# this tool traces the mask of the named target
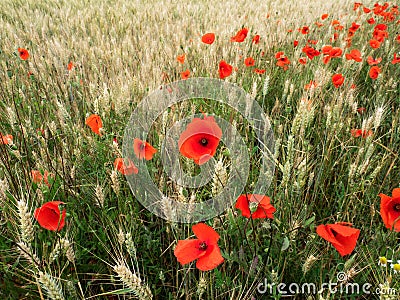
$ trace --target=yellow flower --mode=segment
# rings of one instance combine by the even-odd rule
[[[385,257],[379,257],[379,265],[386,267],[388,262],[387,258]]]
[[[400,272],[400,264],[398,260],[398,263],[394,264],[391,265],[392,269],[393,267],[394,273],[396,273]]]

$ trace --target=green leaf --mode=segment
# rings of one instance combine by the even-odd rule
[[[314,215],[305,221],[303,226],[305,227],[309,227],[315,220],[315,215]]]

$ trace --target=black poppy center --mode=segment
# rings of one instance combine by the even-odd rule
[[[396,212],[400,212],[400,203],[396,203],[398,204],[395,204],[393,208]]]
[[[208,140],[206,138],[202,138],[200,141],[200,143],[202,146],[206,146],[208,144]]]
[[[202,250],[206,250],[207,248],[207,244],[204,242],[203,242],[199,245],[199,249]]]

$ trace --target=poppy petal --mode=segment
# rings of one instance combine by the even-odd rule
[[[390,225],[388,211],[387,206],[388,208],[388,203],[390,203],[391,199],[392,198],[382,193],[378,195],[381,197],[380,210],[381,217],[384,223],[386,228],[391,229],[392,225]]]
[[[350,254],[354,249],[356,245],[360,232],[360,230],[347,226],[345,226],[337,224],[331,224],[330,226],[332,230],[333,230],[338,233],[336,236],[336,240],[337,240],[340,246],[336,247],[335,247],[341,255],[342,256],[344,256]]]
[[[147,142],[145,144],[145,157],[144,155],[145,160],[151,160],[153,157],[155,153],[157,153],[158,150],[154,148],[154,147]]]
[[[207,245],[211,245],[216,244],[220,237],[218,233],[210,226],[204,223],[198,223],[192,227],[192,230],[197,238],[202,241],[206,241]]]
[[[193,159],[196,164],[201,165],[205,163],[214,156],[219,143],[219,139],[218,139],[213,136],[202,134],[198,134],[200,135],[195,135],[181,144],[180,148],[180,152],[186,157]],[[202,139],[207,141],[207,145],[203,146],[201,143]]]
[[[157,153],[157,149],[156,149],[147,142],[141,140],[137,138],[135,138],[133,148],[134,146],[134,152],[137,158],[142,159],[144,158],[146,160],[151,160],[155,153]]]
[[[233,67],[226,62],[227,61],[221,60],[219,64],[219,73],[220,79],[223,79],[231,75],[233,68]]]
[[[120,158],[116,158],[114,162],[114,168],[118,170],[121,174],[126,175],[138,174],[138,169],[129,158],[128,161],[128,165],[125,164],[124,159]]]
[[[208,271],[213,269],[222,263],[223,263],[224,259],[221,254],[220,249],[217,245],[209,245],[211,246],[207,246],[212,250],[207,250],[207,254],[199,258],[197,262],[196,261],[196,266],[199,270],[204,271]]]
[[[3,144],[8,144],[12,143],[13,139],[13,136],[8,134],[9,135],[2,135],[0,132],[0,145]]]
[[[27,49],[22,48],[18,48],[19,55],[22,60],[27,60],[29,57],[29,53]]]
[[[257,209],[252,215],[252,219],[256,219],[261,218],[263,219],[268,218],[273,219],[273,213],[277,212],[276,211],[276,208],[271,205],[268,200],[268,203],[260,203],[257,208]],[[268,199],[269,199],[268,197],[264,197]]]
[[[250,218],[249,200],[248,199],[249,195],[240,195],[237,200],[235,207],[236,208],[240,210],[241,210],[242,214],[243,217]]]
[[[235,36],[231,38],[231,42],[238,42],[240,43],[244,41],[247,36],[248,32],[248,29],[246,28],[242,28],[244,29],[239,30]]]
[[[43,177],[40,171],[38,170],[31,170],[31,175],[33,183],[38,184],[42,182],[43,178]]]
[[[213,117],[206,117],[204,119],[194,118],[181,135],[178,141],[179,150],[183,156],[194,160],[195,163],[200,165],[208,161],[211,157],[215,155],[222,134],[222,130],[215,121]]]
[[[349,254],[354,250],[358,238],[361,230],[354,228],[337,224],[328,224],[326,225],[321,225],[317,226],[316,231],[318,235],[324,239],[332,244],[342,257]]]
[[[86,119],[85,124],[89,126],[93,132],[101,136],[100,130],[102,127],[102,122],[100,116],[93,114]]]
[[[179,262],[183,265],[184,265],[193,261],[201,256],[204,252],[204,250],[200,250],[198,246],[200,241],[197,239],[193,239],[189,240],[179,240],[176,247],[174,251],[174,254]]]
[[[400,198],[400,188],[396,188],[394,189],[393,189],[392,193],[392,197],[395,198]]]
[[[400,231],[400,221],[399,219],[400,215],[400,211],[398,208],[400,205],[400,198],[398,197],[393,198],[388,196],[384,194],[378,194],[381,198],[380,208],[380,212],[381,216],[386,228],[390,229],[391,230],[393,229],[398,232]],[[393,190],[392,195],[396,194],[397,196],[398,192]]]
[[[35,209],[34,216],[38,222],[40,226],[46,229],[54,231],[59,231],[65,226],[66,209],[63,209],[60,219],[60,214],[59,205],[66,203],[59,201],[52,201],[44,204],[39,208]]]
[[[208,44],[212,44],[214,42],[215,38],[215,34],[213,33],[207,33],[203,35],[201,39],[203,43]]]

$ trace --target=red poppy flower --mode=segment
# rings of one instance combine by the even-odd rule
[[[382,23],[378,24],[374,27],[374,30],[375,32],[380,31],[386,31],[387,29],[387,25]]]
[[[308,34],[309,32],[309,27],[307,26],[304,26],[298,30],[303,34]]]
[[[97,114],[92,114],[86,119],[85,124],[89,126],[93,132],[101,136],[100,130],[102,127],[102,122],[100,116],[96,115]]]
[[[285,70],[289,69],[288,68],[289,63],[290,65],[290,60],[286,57],[283,57],[279,58],[276,64],[277,66],[281,67]]]
[[[358,24],[354,22],[353,22],[351,27],[349,28],[349,32],[351,32],[353,34],[359,29],[360,25],[361,24]]]
[[[293,44],[295,48],[296,47],[297,47],[299,42],[297,41],[299,40],[294,40]]]
[[[137,138],[135,138],[134,141],[134,152],[137,158],[142,159],[144,158],[146,160],[151,160],[154,155],[157,151],[154,147],[147,142],[141,140]]]
[[[59,231],[65,226],[66,210],[67,209],[63,209],[62,213],[60,213],[59,206],[61,204],[65,204],[64,202],[58,201],[52,201],[44,204],[39,208],[35,209],[34,216],[38,222],[40,226],[46,229],[54,231]]]
[[[322,53],[327,55],[331,51],[333,47],[330,45],[326,45],[322,47],[321,50]]]
[[[267,71],[265,69],[261,69],[255,68],[254,71],[255,73],[260,74],[260,75],[265,73]]]
[[[339,31],[343,30],[344,26],[342,25],[337,25],[333,28],[337,31]]]
[[[283,52],[277,52],[275,55],[276,59],[277,57],[277,61],[276,65],[283,68],[285,70],[289,69],[288,68],[289,63],[290,65],[290,60],[285,56]]]
[[[183,64],[185,60],[186,54],[185,53],[181,55],[178,55],[177,57],[177,61],[182,64]]]
[[[388,32],[384,30],[375,29],[373,33],[373,39],[374,39],[381,43],[385,41],[383,40],[388,37]]]
[[[339,34],[335,32],[332,38],[330,38],[331,43],[332,42],[337,40],[339,36]]]
[[[225,261],[220,252],[220,249],[218,245],[219,235],[213,228],[203,223],[200,223],[193,226],[192,229],[197,239],[183,240],[179,240],[175,249],[174,254],[179,262],[183,265],[187,264],[197,259],[196,266],[200,271],[208,271],[213,269]]]
[[[204,116],[204,119],[194,118],[190,124],[186,127],[185,131],[181,134],[178,142],[179,150],[182,155],[190,159],[193,159],[196,164],[201,165],[205,163],[214,156],[220,140],[222,136],[222,130],[215,121],[214,117],[210,116]]]
[[[215,34],[213,33],[207,33],[202,36],[201,41],[206,44],[212,44],[215,40]]]
[[[363,7],[364,14],[365,13],[367,14],[371,12],[371,9],[367,8],[368,7]]]
[[[361,5],[362,7],[362,3],[356,2],[354,4],[353,10],[357,10]]]
[[[375,23],[375,19],[372,17],[366,21],[368,22],[366,23],[370,24],[374,24]]]
[[[13,136],[9,134],[7,135],[2,135],[0,132],[0,145],[2,144],[6,145],[8,144],[12,144],[13,140]]]
[[[123,158],[116,158],[114,162],[114,168],[124,175],[129,175],[136,174],[138,173],[138,169],[130,159],[128,159],[128,165],[126,165]]]
[[[233,69],[231,65],[230,65],[226,62],[223,60],[221,60],[219,64],[219,73],[220,79],[223,79],[231,75]]]
[[[326,64],[330,61],[331,57],[332,58],[341,56],[343,52],[341,48],[337,47],[333,47],[330,45],[328,45],[321,48],[323,54],[324,52],[323,63]]]
[[[38,170],[31,170],[31,175],[33,182],[33,183],[38,184],[42,182],[43,178],[43,177],[40,171]]]
[[[74,65],[72,61],[70,61],[67,66],[67,70],[70,71],[74,68]]]
[[[376,49],[380,47],[380,42],[374,39],[371,39],[369,42],[370,46],[374,49]]]
[[[243,216],[247,218],[258,219],[263,219],[268,218],[273,219],[273,214],[276,210],[270,203],[270,198],[264,195],[252,194],[244,194],[239,196],[236,203],[235,208],[241,210]],[[258,203],[257,209],[251,214],[250,207],[250,203]]]
[[[304,65],[308,62],[307,61],[306,57],[300,57],[298,61],[299,61],[299,63]]]
[[[246,28],[242,28],[244,29],[239,30],[235,36],[231,38],[231,42],[239,42],[239,43],[244,41],[247,36],[248,32],[248,29]]]
[[[339,57],[341,56],[343,52],[341,48],[337,47],[333,47],[329,54],[331,58],[335,57]],[[355,56],[356,57],[360,56],[361,54],[358,50],[354,49],[355,50],[352,50],[351,54]]]
[[[47,170],[43,173],[45,174],[43,176],[39,170],[31,170],[31,175],[33,183],[38,184],[42,183],[43,181],[49,188],[50,186],[50,184],[48,180],[49,176],[53,178],[54,178],[54,174],[49,173]]]
[[[249,57],[245,59],[244,62],[247,67],[252,66],[256,65],[255,64],[255,60],[251,57]]]
[[[391,60],[391,64],[393,64],[400,63],[400,57],[397,57],[397,53],[394,53],[394,57],[392,61]]]
[[[371,56],[370,55],[367,59],[367,63],[370,65],[375,65],[379,64],[382,60],[382,58],[381,57],[376,59],[375,59]]]
[[[357,111],[359,114],[363,114],[366,110],[366,108],[364,107],[359,107],[358,109],[357,107]]]
[[[326,13],[322,15],[321,18],[323,20],[325,20],[328,16],[328,14]]]
[[[252,40],[253,45],[254,44],[258,44],[260,40],[260,35],[255,35]]]
[[[304,48],[303,46],[302,52],[306,54],[309,59],[311,60],[316,56],[320,55],[320,52],[317,50],[307,45]]]
[[[400,222],[398,222],[400,215],[400,188],[395,188],[392,192],[392,197],[386,195],[381,193],[378,195],[381,199],[380,206],[380,212],[381,216],[386,228],[400,232]]]
[[[364,138],[366,138],[373,135],[373,131],[371,130],[354,129],[351,129],[351,135],[354,137],[360,137],[360,136]]]
[[[190,70],[188,69],[180,73],[181,75],[181,79],[184,80],[188,79],[190,75]]]
[[[345,56],[347,60],[353,60],[357,62],[361,62],[362,60],[361,56],[361,52],[357,49],[352,49],[350,53],[346,54]]]
[[[377,66],[372,66],[369,71],[369,75],[371,79],[377,79],[380,73],[381,73],[381,69]]]
[[[360,232],[360,230],[352,227],[346,226],[339,224],[328,224],[322,225],[317,226],[316,231],[318,235],[324,239],[332,244],[342,257],[352,253],[356,245]]]
[[[314,40],[308,39],[307,42],[311,44],[316,45],[318,42],[318,40]]]
[[[316,88],[318,85],[316,82],[311,80],[308,84],[306,84],[304,88],[307,90],[311,89],[312,88]]]
[[[28,50],[27,50],[23,48],[18,48],[19,55],[22,60],[27,60],[29,58],[29,54]]]
[[[332,81],[335,87],[337,88],[343,84],[345,78],[344,78],[342,74],[338,73],[340,74],[334,74],[332,77]]]

